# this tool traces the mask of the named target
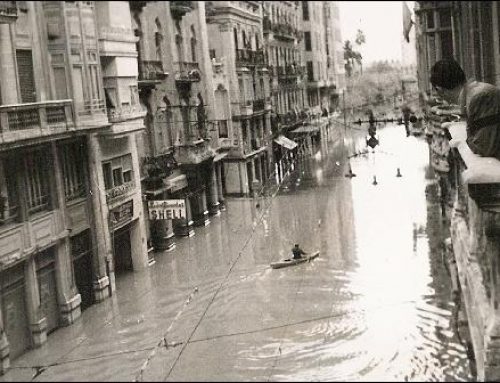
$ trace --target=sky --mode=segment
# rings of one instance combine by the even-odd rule
[[[347,40],[354,42],[357,30],[360,29],[364,32],[366,38],[366,42],[359,50],[363,57],[364,64],[379,60],[401,60],[402,29],[402,1],[338,1],[339,6],[342,37],[343,42]],[[414,20],[414,1],[406,1],[412,13],[412,20]]]

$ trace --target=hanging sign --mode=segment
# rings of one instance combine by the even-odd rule
[[[186,218],[185,203],[185,199],[172,199],[168,200],[152,200],[148,201],[149,219],[154,220],[169,220],[173,219]]]

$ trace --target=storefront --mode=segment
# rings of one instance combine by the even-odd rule
[[[47,334],[48,334],[60,326],[60,318],[59,307],[57,299],[56,269],[55,266],[55,248],[53,247],[37,254],[35,257],[36,270],[39,288],[40,300],[40,314],[46,318],[47,326]]]
[[[90,232],[89,228],[81,233],[71,238],[71,248],[75,281],[78,291],[81,296],[81,310],[83,311],[94,303],[93,275],[92,256],[92,245]]]
[[[133,226],[131,220],[133,217],[133,200],[130,200],[110,210],[110,225],[113,254],[114,269],[115,273],[119,273],[133,271],[131,231]]]
[[[26,350],[31,347],[31,334],[29,328],[27,309],[25,298],[25,290],[24,261],[4,271],[0,272],[0,292],[2,304],[2,317],[4,325],[4,329],[9,343],[10,357],[11,360],[22,354]]]

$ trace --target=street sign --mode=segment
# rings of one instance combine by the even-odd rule
[[[185,203],[185,199],[173,199],[169,200],[152,200],[148,201],[149,219],[154,220],[169,220],[173,219],[186,218]]]

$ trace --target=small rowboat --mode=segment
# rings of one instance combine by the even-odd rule
[[[298,259],[286,259],[275,262],[270,264],[271,268],[276,269],[285,267],[295,265],[302,263],[307,262],[319,256],[319,251],[317,251],[310,254],[305,255]]]

